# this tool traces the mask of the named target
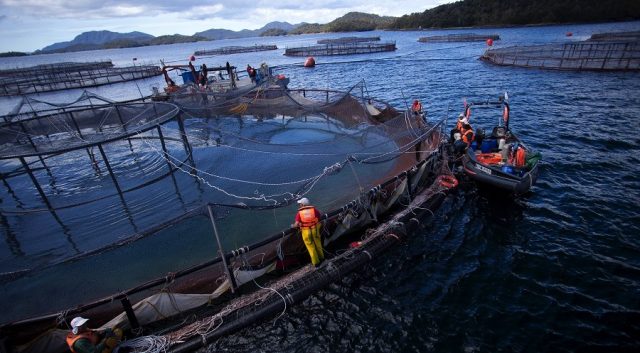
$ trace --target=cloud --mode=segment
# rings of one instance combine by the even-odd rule
[[[183,0],[179,1],[173,0],[0,0],[0,10],[11,10],[24,16],[42,17],[64,19],[97,19],[139,17],[151,17],[170,14],[179,15],[183,18],[199,20],[218,19],[226,20],[257,19],[259,14],[268,12],[277,15],[288,15],[303,16],[311,22],[324,22],[319,18],[328,13],[338,13],[343,14],[349,11],[360,11],[372,13],[374,9],[380,11],[379,15],[399,15],[412,12],[423,11],[428,6],[432,7],[447,1],[441,0],[401,0],[393,2],[388,2],[388,7],[379,4],[372,6],[371,0],[320,0],[312,1],[290,0]],[[280,16],[283,20],[287,20],[284,16]],[[314,16],[319,19],[314,21]]]

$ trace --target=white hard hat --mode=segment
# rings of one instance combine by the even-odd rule
[[[460,119],[464,118],[464,114],[462,113],[460,113],[458,117]]]
[[[306,198],[304,197],[300,199],[297,202],[298,204],[305,205],[305,206],[310,204],[310,201]]]
[[[70,323],[72,328],[72,332],[75,334],[79,333],[78,332],[78,328],[84,325],[89,319],[81,317],[74,317],[76,318],[72,319]]]

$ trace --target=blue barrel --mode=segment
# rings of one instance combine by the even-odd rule
[[[501,170],[505,173],[514,174],[514,168],[512,166],[504,165],[506,166],[502,166]]]
[[[194,80],[193,76],[191,72],[192,71],[188,71],[181,73],[181,74],[183,81],[184,84],[191,83],[195,83]],[[196,71],[196,77],[200,76],[199,75],[199,71]]]
[[[490,139],[492,140],[483,140],[482,144],[480,148],[482,153],[489,153],[493,151],[491,150],[497,149],[498,145],[496,140]]]

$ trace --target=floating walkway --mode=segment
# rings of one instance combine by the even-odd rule
[[[0,96],[13,96],[69,89],[84,88],[153,77],[162,74],[159,66],[143,65],[136,65],[128,67],[113,67],[111,61],[105,62],[81,63],[62,63],[4,70],[0,71]]]
[[[302,47],[286,48],[284,55],[289,56],[323,56],[344,55],[365,54],[381,52],[393,51],[397,50],[395,41],[390,42],[375,43],[371,42],[350,42],[342,44],[327,44]]]
[[[443,35],[422,37],[418,39],[418,42],[428,43],[451,42],[464,42],[485,41],[488,39],[495,40],[499,40],[500,38],[498,34],[477,34],[468,33],[464,34],[457,34]]]
[[[252,52],[265,51],[276,50],[278,49],[277,45],[255,45],[253,46],[231,46],[223,47],[215,49],[195,51],[194,54],[199,56],[206,55],[224,55],[240,53]]]
[[[640,71],[640,42],[602,42],[588,41],[586,42],[529,46],[519,46],[487,50],[479,59],[496,65],[557,70],[565,70],[616,71]]]
[[[317,41],[317,44],[343,44],[348,43],[369,42],[380,41],[380,37],[379,36],[376,36],[372,37],[344,37],[329,39],[322,39]]]

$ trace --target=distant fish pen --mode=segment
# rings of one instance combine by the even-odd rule
[[[30,67],[7,69],[0,70],[0,78],[10,77],[23,78],[30,78],[32,74],[40,75],[56,73],[64,73],[72,71],[86,71],[114,67],[113,63],[109,60],[104,61],[88,62],[64,62],[49,64],[42,64]]]
[[[422,37],[418,39],[418,42],[428,43],[447,42],[464,42],[481,41],[485,41],[488,39],[495,40],[499,40],[500,36],[497,34],[488,34],[486,35],[482,34],[478,34],[469,33],[465,34],[457,34],[443,35]]]
[[[110,60],[105,62],[83,63],[63,63],[20,68],[0,71],[0,96],[12,96],[45,92],[60,90],[91,87],[146,78],[161,75],[160,67],[149,65],[135,65],[128,67],[114,67]]]
[[[533,46],[518,46],[487,50],[479,59],[496,65],[557,70],[580,70],[603,71],[635,71],[640,70],[640,41],[630,42],[602,42],[589,41],[574,43],[537,45]]]
[[[331,44],[317,45],[302,47],[286,48],[284,55],[289,56],[323,56],[344,55],[363,54],[393,51],[397,50],[395,41],[390,42],[375,43],[371,42],[350,42],[342,44]]]
[[[372,37],[344,37],[329,39],[321,39],[317,41],[317,44],[339,44],[350,43],[367,42],[380,41],[380,37],[379,36],[376,36]]]
[[[156,334],[142,339],[164,341],[157,351],[186,352],[216,337],[272,315],[369,262],[400,239],[414,223],[412,218],[442,199],[448,188],[439,178],[448,172],[444,147],[444,120],[429,124],[365,95],[363,82],[347,92],[315,89],[288,90],[278,85],[260,85],[244,95],[214,100],[205,92],[187,93],[170,102],[88,105],[59,110],[54,114],[4,123],[0,139],[0,167],[3,177],[2,230],[15,257],[33,257],[47,251],[43,267],[15,264],[0,275],[0,298],[9,303],[7,291],[24,297],[23,285],[42,283],[38,290],[50,294],[60,276],[84,283],[82,276],[100,279],[87,291],[73,291],[19,308],[20,299],[3,313],[0,329],[6,347],[21,347],[21,352],[67,352],[65,337],[70,319],[78,314],[90,318],[94,324]],[[297,229],[289,227],[297,198],[308,196],[326,213],[321,216],[324,244],[334,244],[353,233],[361,236],[361,247],[348,250],[315,271],[306,264],[309,259]],[[161,266],[178,260],[163,256],[158,264],[149,259],[154,252],[169,251],[173,254],[185,246],[191,265],[166,270]],[[281,270],[278,288],[286,297],[255,288],[259,281],[268,286],[264,274]],[[204,257],[198,257],[189,237],[194,233],[217,244],[197,238]],[[128,276],[135,267],[145,271],[146,277]],[[81,271],[97,261],[109,268],[92,267],[92,271]],[[59,249],[58,262],[50,263],[50,253]],[[46,241],[41,250],[30,245]],[[117,282],[117,289],[104,284]],[[235,238],[249,233],[252,238]]]
[[[632,42],[636,42],[640,41],[640,31],[631,31],[629,32],[617,32],[601,33],[593,34],[587,41],[609,41]]]
[[[203,50],[195,51],[193,55],[226,55],[230,54],[252,52],[265,51],[276,50],[278,49],[277,45],[255,45],[253,46],[230,46],[207,50]]]

